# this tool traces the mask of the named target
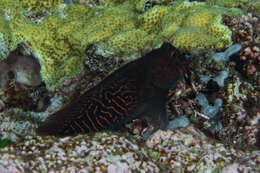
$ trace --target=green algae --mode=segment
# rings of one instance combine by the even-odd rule
[[[11,142],[13,141],[11,141],[7,139],[1,139],[0,142],[0,148],[3,148],[13,143]]]
[[[148,153],[149,151],[149,156],[154,160],[158,160],[160,157],[160,153],[156,151],[154,151],[150,149],[149,149]]]

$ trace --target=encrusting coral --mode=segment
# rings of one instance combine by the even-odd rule
[[[219,5],[227,7],[243,7],[249,2],[251,1],[249,0],[206,0],[206,2],[210,4]]]
[[[43,0],[45,1],[41,0],[20,0],[21,3],[24,9],[25,9],[29,12],[32,13],[36,13],[43,12],[49,10],[54,10],[64,1],[62,0]]]
[[[194,48],[209,48],[214,47],[218,49],[226,48],[232,44],[231,36],[232,32],[225,26],[221,24],[222,18],[222,14],[226,14],[231,16],[236,15],[239,11],[231,9],[227,9],[214,6],[210,6],[203,3],[196,2],[192,3],[185,2],[183,3],[177,3],[172,7],[171,12],[164,17],[162,21],[162,36],[168,38],[172,35],[172,44],[177,47],[188,51]]]
[[[37,0],[4,0],[0,2],[0,43],[1,47],[0,52],[0,60],[5,60],[10,52],[14,50],[19,43],[23,42],[34,57],[38,59],[41,65],[41,76],[48,89],[52,90],[59,87],[63,81],[76,75],[82,71],[82,60],[87,57],[84,54],[85,49],[92,44],[103,44],[108,50],[112,50],[115,54],[121,54],[126,55],[144,50],[148,45],[152,48],[156,48],[160,47],[164,40],[170,40],[175,47],[188,51],[197,47],[222,49],[231,45],[231,31],[225,26],[221,24],[222,14],[232,16],[236,16],[242,12],[238,9],[215,6],[210,6],[205,3],[182,1],[177,1],[169,4],[167,0],[159,1],[152,1],[151,7],[140,14],[141,6],[145,7],[147,1],[141,1],[143,5],[131,3],[130,1],[100,1],[100,5],[85,6],[77,4],[62,3],[58,0],[41,1]],[[126,63],[134,58],[125,58]]]

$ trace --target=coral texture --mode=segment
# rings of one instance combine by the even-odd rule
[[[43,0],[20,0],[21,3],[24,9],[25,9],[30,13],[39,13],[49,10],[54,10],[64,1],[62,0],[47,0],[41,1]]]
[[[137,12],[140,5],[126,1],[100,1],[100,5],[90,5],[86,6],[77,4],[63,3],[59,0],[53,1],[25,0],[21,1],[15,0],[4,0],[0,2],[0,46],[1,44],[0,55],[2,60],[6,59],[9,53],[15,49],[19,43],[23,42],[34,57],[38,59],[41,65],[41,76],[50,91],[60,86],[64,80],[73,77],[82,71],[82,60],[86,57],[84,53],[86,48],[92,44],[103,44],[109,50],[115,53],[119,53],[123,55],[145,50],[147,46],[158,49],[164,40],[172,40],[172,44],[178,48],[188,51],[196,47],[207,48],[214,47],[218,49],[227,47],[232,43],[231,38],[231,31],[221,23],[221,15],[224,14],[234,16],[241,13],[238,9],[225,8],[216,6],[212,7],[204,3],[183,1],[177,1],[168,6],[168,1],[151,1],[152,5],[141,13]],[[145,6],[148,2],[142,1],[140,6]],[[124,59],[128,61],[133,59],[133,57]]]
[[[243,7],[249,2],[251,1],[249,0],[206,0],[206,2],[210,4],[219,5],[227,7]]]

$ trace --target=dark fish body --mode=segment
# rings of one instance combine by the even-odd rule
[[[168,121],[168,117],[166,111],[166,106],[168,90],[175,84],[178,79],[182,78],[187,70],[187,61],[183,55],[175,48],[166,42],[161,48],[157,49],[138,59],[129,63],[115,71],[99,84],[74,100],[62,109],[50,116],[46,121],[41,124],[37,130],[38,135],[47,135],[64,136],[75,135],[81,133],[87,133],[96,132],[104,130],[108,130],[119,129],[123,124],[132,119],[137,118],[145,119],[151,122],[156,130],[160,128],[162,129],[166,128]]]

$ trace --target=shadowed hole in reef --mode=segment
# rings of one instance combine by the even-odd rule
[[[36,58],[29,54],[25,47],[23,45],[19,45],[17,49],[9,54],[8,58],[4,61],[0,62],[0,65],[4,67],[0,71],[1,82],[0,89],[0,99],[3,101],[7,108],[19,108],[25,111],[32,111],[37,112],[44,111],[50,103],[47,89],[41,78],[40,73],[41,66]]]
[[[15,75],[13,71],[9,70],[11,71],[8,71],[7,76],[8,74],[8,79],[13,80],[15,79]]]

